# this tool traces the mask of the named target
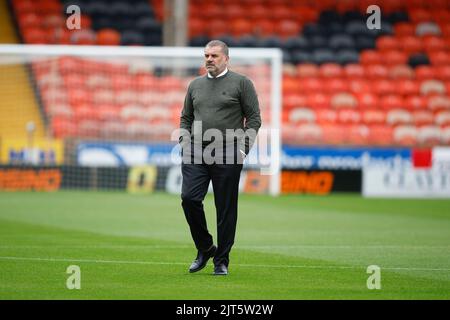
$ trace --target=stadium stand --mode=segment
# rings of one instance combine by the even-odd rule
[[[366,9],[371,1],[312,1],[276,0],[210,1],[191,0],[188,19],[190,46],[204,46],[211,38],[220,38],[233,47],[280,47],[283,51],[284,72],[283,79],[283,142],[292,144],[397,145],[425,145],[448,144],[450,100],[450,1],[442,0],[418,1],[395,0],[391,1],[379,1],[383,11],[381,29],[369,30],[366,25]],[[81,134],[87,137],[106,137],[112,133],[121,134],[127,132],[133,139],[141,133],[147,138],[157,139],[178,125],[177,117],[188,78],[167,77],[149,72],[136,73],[128,70],[119,70],[116,75],[108,63],[96,63],[88,76],[77,71],[87,61],[63,58],[56,62],[57,68],[33,69],[45,110],[56,137],[64,137]],[[162,45],[163,0],[103,1],[48,1],[10,0],[21,38],[26,43],[90,44],[109,45]],[[65,7],[75,2],[83,8],[83,28],[79,31],[69,31],[63,28]],[[168,93],[162,103],[155,103],[153,96],[162,92]]]

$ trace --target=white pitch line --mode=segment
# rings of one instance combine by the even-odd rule
[[[243,245],[234,246],[237,249],[321,249],[319,248],[326,249],[450,249],[450,246],[436,246],[432,245],[428,246],[424,245],[366,245],[357,246],[351,245]],[[191,245],[55,245],[48,244],[50,245],[0,245],[0,249],[34,249],[45,248],[64,249],[68,248],[93,249],[128,249],[132,248],[145,249],[176,249],[195,248]]]
[[[0,260],[25,261],[61,262],[74,262],[93,263],[116,264],[129,264],[152,265],[186,265],[189,263],[183,262],[166,262],[144,261],[109,260],[74,259],[70,258],[49,258],[27,257],[0,256]],[[333,266],[322,266],[300,265],[270,265],[248,264],[233,264],[240,267],[265,268],[293,268],[316,269],[366,269],[368,266],[341,266],[337,265]],[[409,267],[380,267],[381,269],[386,270],[422,271],[440,271],[446,272],[450,271],[450,268],[431,268]]]

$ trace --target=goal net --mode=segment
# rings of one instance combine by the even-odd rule
[[[0,190],[51,190],[80,188],[89,190],[122,189],[131,192],[151,192],[159,190],[176,193],[181,191],[180,153],[176,131],[179,127],[181,110],[189,81],[206,72],[203,67],[203,48],[171,47],[120,47],[25,45],[0,45],[0,91],[2,99],[0,113]],[[240,188],[241,192],[278,194],[280,189],[280,152],[281,66],[282,66],[280,49],[230,48],[230,70],[244,74],[253,81],[258,95],[261,110],[262,126],[252,149],[244,164]]]

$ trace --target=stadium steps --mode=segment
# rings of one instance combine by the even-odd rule
[[[44,127],[40,116],[37,102],[29,81],[28,74],[24,66],[15,64],[16,65],[0,65],[0,95],[2,98],[0,104],[0,139],[24,139],[27,137],[26,130],[26,122],[33,121],[36,127],[35,138],[44,137]],[[0,1],[0,19],[1,23],[0,32],[0,43],[18,43],[18,41],[11,18],[8,6],[6,1]]]
[[[14,28],[6,1],[0,1],[0,19],[1,23],[0,32],[0,43],[18,43],[18,41]]]
[[[26,130],[26,125],[28,121],[34,121],[36,130],[34,137],[39,138],[44,137],[44,126],[39,111],[38,104],[36,100],[35,95],[31,87],[26,69],[21,65],[2,65],[0,68],[0,95],[2,99],[0,103],[0,139],[26,139],[27,135]]]

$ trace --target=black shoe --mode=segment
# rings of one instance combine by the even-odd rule
[[[206,265],[209,259],[214,256],[217,249],[217,248],[214,244],[208,251],[204,252],[198,251],[197,257],[191,265],[188,272],[193,273],[202,270]]]
[[[226,267],[225,264],[219,264],[214,267],[214,275],[227,275],[228,273],[227,265]]]

